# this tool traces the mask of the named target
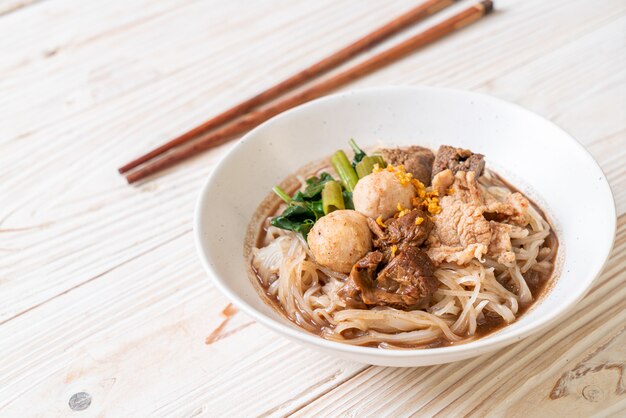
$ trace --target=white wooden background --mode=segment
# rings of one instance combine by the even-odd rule
[[[496,353],[449,365],[410,369],[371,367],[331,358],[289,342],[228,307],[230,302],[213,287],[196,258],[191,232],[192,210],[200,185],[232,143],[211,151],[137,187],[129,187],[115,171],[122,163],[315,60],[414,5],[416,1],[304,0],[227,1],[173,0],[0,0],[0,417],[73,416],[355,416],[405,415],[430,416],[622,416],[626,415],[626,1],[622,0],[496,0],[497,12],[481,22],[347,88],[389,84],[450,86],[488,93],[521,104],[555,121],[579,139],[601,164],[611,182],[617,203],[619,230],[611,260],[592,291],[574,312],[555,328]],[[67,402],[76,392],[88,392],[93,402],[82,412],[71,411]]]

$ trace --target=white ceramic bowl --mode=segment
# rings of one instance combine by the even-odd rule
[[[391,366],[423,366],[455,361],[494,351],[554,324],[582,298],[600,272],[610,252],[615,234],[616,218],[613,198],[605,176],[590,154],[571,136],[549,121],[518,106],[485,95],[446,89],[418,87],[383,87],[325,97],[281,114],[248,133],[221,162],[213,172],[200,193],[195,215],[195,236],[201,261],[217,287],[229,297],[236,306],[270,329],[307,346],[357,362]],[[300,330],[264,303],[248,278],[243,253],[243,242],[248,224],[256,208],[276,184],[308,162],[321,159],[340,148],[346,149],[348,138],[355,138],[363,148],[383,142],[389,145],[419,144],[436,148],[442,143],[467,148],[486,155],[488,165],[538,202],[556,227],[560,242],[561,274],[547,295],[516,322],[491,335],[465,344],[439,348],[407,350],[388,350],[356,346],[328,341]]]

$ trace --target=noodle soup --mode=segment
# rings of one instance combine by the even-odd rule
[[[368,156],[352,141],[355,156],[351,163],[341,150],[319,166],[306,168],[274,189],[275,194],[260,206],[250,228],[256,232],[256,242],[248,243],[251,277],[264,298],[287,318],[301,328],[329,340],[358,345],[392,349],[436,347],[467,342],[481,337],[513,322],[538,300],[552,278],[558,242],[542,210],[493,172],[485,169],[483,155],[444,145],[435,154],[423,147],[381,148]]]

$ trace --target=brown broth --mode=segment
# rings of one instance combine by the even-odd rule
[[[556,262],[556,256],[558,252],[558,240],[553,226],[545,215],[544,211],[531,199],[514,186],[492,171],[488,170],[495,182],[507,187],[513,192],[519,192],[527,198],[532,206],[550,225],[550,233],[541,248],[548,247],[552,249],[550,257],[543,260],[551,262],[552,266],[551,270],[543,274],[532,270],[522,274],[527,283],[533,297],[532,303],[520,304],[515,320],[517,320],[544,297],[553,281],[557,279],[554,277]],[[287,319],[292,322],[315,335],[322,336],[323,328],[309,321],[304,321],[300,318],[292,320],[276,297],[270,294],[267,287],[262,285],[262,281],[254,267],[250,267],[256,282],[263,290],[266,302]],[[475,340],[496,332],[508,325],[501,317],[485,314],[482,322],[478,322],[476,333],[470,340]],[[426,345],[395,344],[392,346],[401,349],[429,348],[442,347],[466,343],[468,339],[458,343],[451,342],[443,337]],[[263,226],[257,235],[255,244],[257,248],[261,248],[265,242],[266,230]],[[269,212],[268,218],[278,215],[281,202],[277,200]],[[379,344],[371,343],[363,346],[377,347]],[[359,331],[353,331],[354,335],[349,337],[355,337],[359,335]],[[510,290],[512,289],[506,284],[502,284]],[[287,191],[293,193],[296,189]]]

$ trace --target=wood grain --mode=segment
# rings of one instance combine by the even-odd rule
[[[13,12],[17,11],[26,7],[40,0],[0,0],[0,16],[3,16]]]
[[[363,3],[357,0],[305,2],[278,0],[259,2],[109,0],[105,2],[45,0],[0,16],[0,239],[0,416],[76,416],[67,404],[72,395],[85,390],[93,399],[83,416],[176,416],[395,415],[483,416],[624,415],[624,317],[626,178],[626,117],[623,111],[626,100],[626,4],[621,0],[498,1],[494,16],[348,87],[388,84],[423,84],[472,89],[517,102],[559,123],[588,148],[606,172],[615,195],[621,228],[611,260],[594,289],[562,326],[489,356],[444,366],[405,370],[366,367],[305,350],[254,323],[242,313],[222,316],[229,302],[212,286],[196,259],[190,230],[195,194],[213,166],[232,145],[221,146],[136,189],[126,187],[114,170],[129,158],[192,126],[327,54],[414,4],[405,0]]]

